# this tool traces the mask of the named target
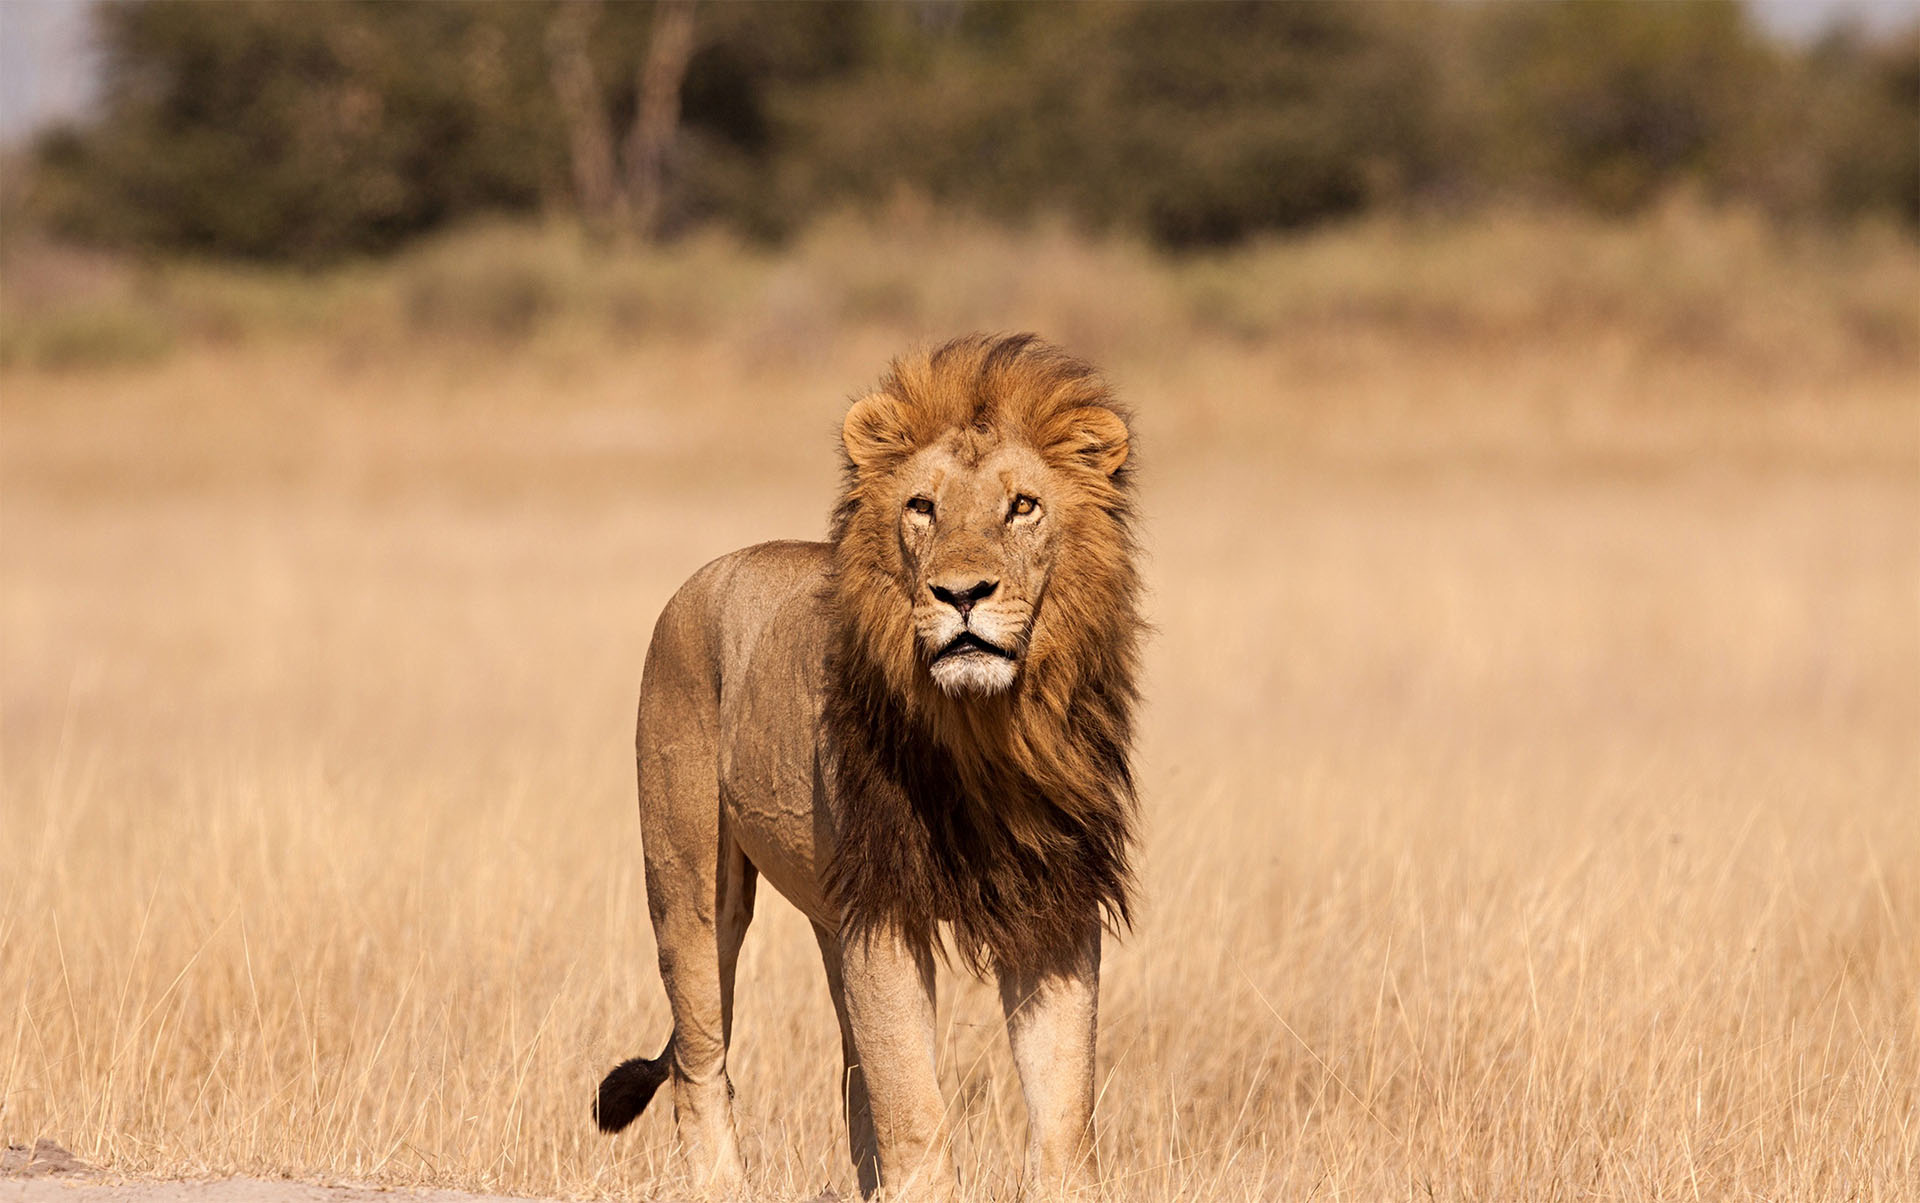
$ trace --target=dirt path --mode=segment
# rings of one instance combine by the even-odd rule
[[[508,1203],[505,1197],[477,1195],[454,1191],[399,1191],[349,1186],[327,1186],[281,1180],[231,1179],[212,1181],[178,1181],[105,1184],[74,1175],[0,1179],[0,1203],[220,1203],[448,1203]],[[531,1203],[515,1199],[511,1203]]]
[[[519,1203],[542,1203],[535,1200],[518,1200],[446,1190],[406,1191],[347,1185],[321,1185],[296,1181],[237,1178],[217,1180],[165,1181],[107,1183],[99,1180],[94,1169],[57,1144],[42,1139],[31,1148],[15,1145],[0,1152],[0,1203],[260,1203]]]

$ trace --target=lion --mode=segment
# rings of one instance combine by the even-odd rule
[[[694,574],[661,612],[644,666],[636,743],[646,887],[674,1027],[660,1056],[625,1061],[602,1081],[594,1111],[604,1131],[621,1131],[670,1080],[680,1153],[699,1189],[721,1195],[744,1189],[727,1069],[736,961],[762,875],[812,921],[840,1027],[849,1149],[864,1196],[949,1198],[957,1186],[935,1066],[935,964],[951,950],[970,970],[996,975],[1029,1118],[1025,1189],[1039,1195],[1097,1187],[1092,1118],[1101,933],[1129,926],[1136,800],[1129,760],[1140,622],[1128,421],[1094,368],[1031,335],[967,337],[895,360],[875,391],[853,402],[842,425],[843,482],[827,542],[766,542],[720,558]]]

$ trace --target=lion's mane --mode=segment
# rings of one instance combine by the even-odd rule
[[[1141,621],[1137,608],[1131,457],[1110,475],[1073,460],[1075,411],[1094,406],[1126,418],[1094,369],[1029,335],[960,338],[933,351],[896,359],[878,388],[893,404],[907,436],[894,453],[859,464],[844,456],[842,490],[833,518],[832,631],[825,710],[827,753],[846,808],[826,884],[852,932],[890,926],[926,956],[939,949],[939,923],[948,923],[954,949],[973,970],[1026,968],[1081,939],[1092,916],[1115,928],[1130,924],[1135,797],[1129,757]],[[955,427],[1027,442],[1072,482],[1070,504],[1053,510],[1065,523],[1020,673],[1012,689],[989,698],[952,698],[938,689],[918,661],[890,478],[910,455]]]

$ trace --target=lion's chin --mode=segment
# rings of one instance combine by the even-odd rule
[[[988,696],[1002,692],[1012,687],[1017,671],[1015,662],[1008,658],[982,651],[970,651],[942,656],[928,667],[935,685],[950,696]]]

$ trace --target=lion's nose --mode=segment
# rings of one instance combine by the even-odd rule
[[[976,603],[991,595],[997,589],[998,581],[978,580],[969,585],[960,586],[950,582],[946,584],[930,584],[930,590],[938,600],[955,608],[963,616],[967,615]]]

